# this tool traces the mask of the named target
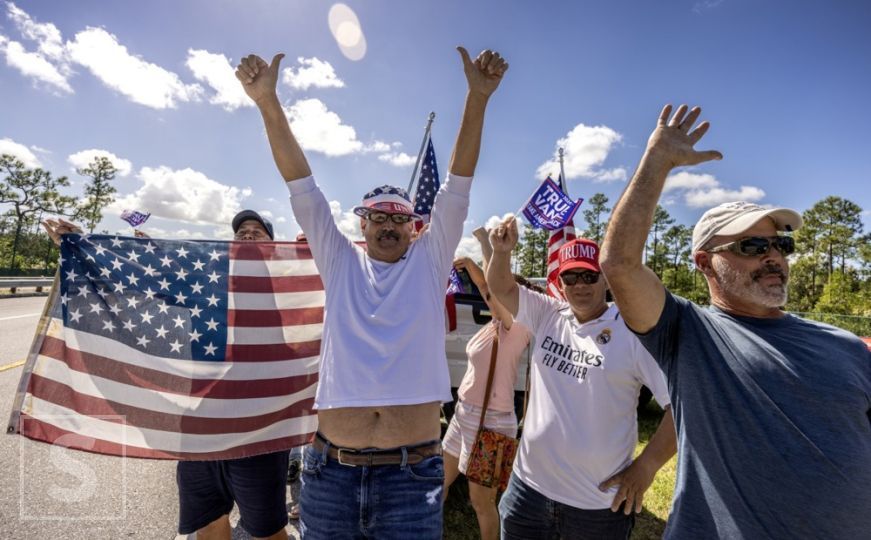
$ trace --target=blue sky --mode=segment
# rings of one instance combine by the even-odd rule
[[[357,221],[347,213],[369,188],[385,183],[407,185],[429,111],[437,112],[433,135],[441,170],[446,172],[466,87],[455,46],[462,43],[473,53],[488,47],[501,51],[512,65],[490,106],[466,231],[520,207],[542,173],[558,171],[550,161],[560,140],[567,147],[570,195],[585,198],[602,191],[614,202],[634,169],[664,102],[699,104],[713,127],[699,146],[723,151],[725,160],[678,171],[662,201],[677,221],[691,225],[712,204],[742,198],[804,210],[828,194],[846,197],[871,212],[871,36],[871,3],[861,2],[715,0],[526,2],[518,1],[444,2],[349,1],[344,4],[314,1],[115,1],[0,3],[0,149],[74,180],[73,192],[80,193],[82,179],[73,171],[96,152],[109,153],[125,173],[115,181],[120,197],[99,228],[129,232],[117,216],[126,207],[153,213],[144,229],[158,236],[227,237],[231,215],[243,207],[269,213],[281,238],[292,238],[297,232],[284,187],[274,167],[259,116],[229,75],[241,56],[253,51],[269,59],[274,52],[286,52],[280,97],[343,230],[353,231]],[[355,14],[334,34],[329,23],[330,11]],[[471,251],[474,243],[465,238],[462,250]]]

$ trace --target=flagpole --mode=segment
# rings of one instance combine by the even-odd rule
[[[51,322],[51,315],[59,298],[61,286],[60,281],[61,266],[59,262],[48,298],[44,305],[22,372],[13,402],[13,406],[7,426],[7,433],[19,433],[21,410],[35,363],[40,352]]]
[[[567,186],[567,178],[565,177],[564,166],[564,148],[560,147],[558,150],[560,170],[560,188],[568,197]]]
[[[415,166],[409,182],[407,191],[413,198],[412,190],[414,183],[417,178],[417,174],[426,148],[427,143],[431,135],[431,127],[435,117],[435,113],[430,111],[424,136],[421,144]]]

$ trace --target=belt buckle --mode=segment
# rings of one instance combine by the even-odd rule
[[[343,452],[348,452],[350,453],[347,449],[339,448],[337,450],[337,461],[342,465],[346,466],[357,467],[357,465],[356,464],[344,462],[342,456],[343,456]]]

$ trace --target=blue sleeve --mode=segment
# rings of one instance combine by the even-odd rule
[[[670,368],[677,353],[680,328],[681,314],[687,307],[688,301],[665,290],[665,302],[659,319],[654,327],[648,332],[643,334],[636,332],[630,328],[637,336],[641,343],[668,377]]]

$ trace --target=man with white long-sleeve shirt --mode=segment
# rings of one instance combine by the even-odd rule
[[[355,212],[360,215],[366,250],[357,245],[338,231],[325,198],[312,177],[306,158],[292,133],[275,92],[281,54],[269,64],[253,54],[243,59],[235,74],[261,111],[275,161],[289,188],[295,217],[306,235],[325,287],[326,301],[320,379],[316,400],[319,423],[319,435],[305,454],[301,508],[302,533],[308,538],[359,536],[383,538],[441,538],[443,468],[439,440],[439,404],[450,399],[450,385],[444,350],[443,312],[445,284],[467,213],[470,187],[478,157],[486,104],[509,66],[499,54],[485,50],[473,61],[464,48],[459,48],[468,84],[468,94],[447,180],[436,197],[429,228],[412,244],[413,222],[419,219],[404,189],[384,185],[369,192]]]

